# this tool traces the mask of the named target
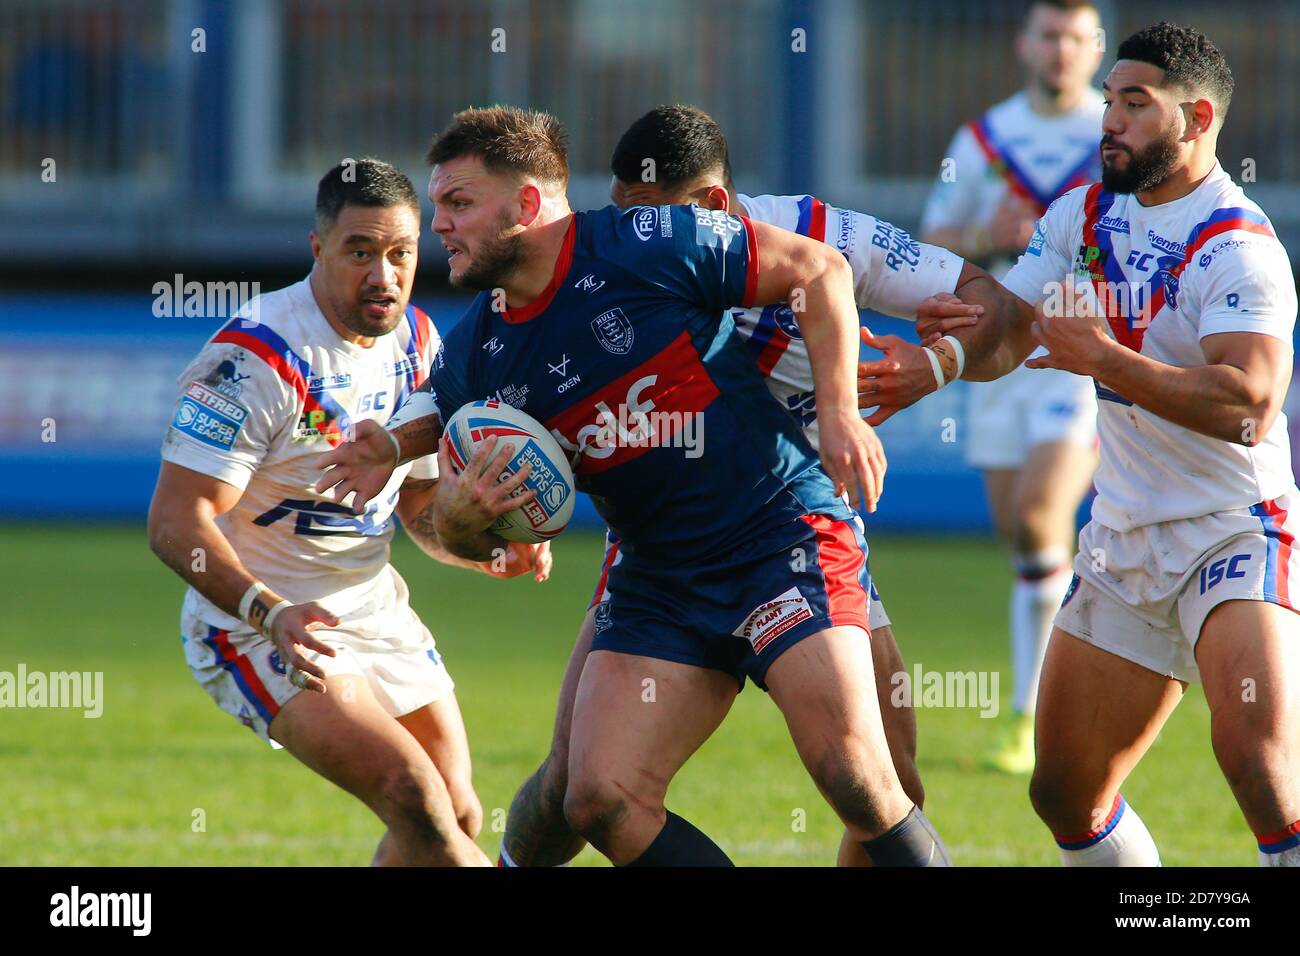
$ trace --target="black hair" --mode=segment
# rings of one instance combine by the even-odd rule
[[[610,161],[611,172],[621,181],[630,184],[643,181],[646,160],[653,160],[654,181],[670,187],[678,186],[706,173],[721,169],[723,176],[723,185],[731,189],[732,177],[726,138],[717,123],[704,111],[685,105],[660,105],[641,116],[625,131],[615,148]]]
[[[1117,59],[1128,59],[1152,64],[1165,71],[1164,86],[1180,86],[1211,100],[1220,119],[1226,115],[1234,88],[1233,76],[1223,55],[1206,36],[1195,29],[1161,21],[1130,36],[1121,43],[1117,51]]]
[[[341,210],[348,205],[384,208],[401,205],[409,206],[419,218],[420,214],[420,201],[410,179],[396,167],[377,159],[367,157],[357,160],[346,159],[327,172],[318,183],[315,208],[317,232],[323,233],[336,223]]]

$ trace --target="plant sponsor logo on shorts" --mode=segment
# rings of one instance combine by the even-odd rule
[[[796,625],[813,617],[813,612],[808,602],[796,586],[757,607],[732,634],[748,640],[756,653],[761,652],[773,640]]]

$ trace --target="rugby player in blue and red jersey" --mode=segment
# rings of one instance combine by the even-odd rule
[[[841,253],[851,266],[857,306],[900,317],[932,320],[981,313],[985,301],[997,308],[1012,305],[1012,297],[985,272],[942,248],[914,241],[905,231],[865,213],[832,206],[810,195],[745,195],[733,185],[726,137],[716,122],[700,109],[680,104],[656,106],[633,122],[622,135],[611,156],[611,197],[619,207],[689,204],[742,215],[814,238]],[[550,751],[513,797],[499,854],[501,866],[556,866],[571,860],[586,844],[565,822],[563,804],[567,781],[570,724],[579,677],[593,641],[599,604],[609,598],[608,570],[621,559],[618,542],[610,537],[593,599],[583,620],[561,687]],[[810,361],[790,304],[776,303],[752,309],[732,309],[732,318],[769,391],[799,423],[815,451],[818,447],[817,406]],[[872,655],[885,735],[901,785],[915,804],[924,807],[924,789],[915,761],[917,738],[914,710],[893,694],[898,675],[907,672],[890,621],[873,581],[868,608]],[[935,388],[934,372],[922,349],[891,336],[877,337],[863,326],[864,342],[891,351],[891,361],[908,365]],[[836,857],[840,866],[866,865],[870,862],[858,842],[846,833]],[[972,305],[947,303],[937,298],[956,290]],[[858,376],[863,389],[875,384],[865,363]],[[973,329],[956,333],[969,340]]]
[[[833,248],[790,232],[703,208],[669,206],[571,213],[565,194],[568,176],[564,129],[545,113],[493,106],[460,112],[429,148],[434,227],[449,250],[452,283],[485,290],[443,344],[429,382],[385,428],[358,426],[353,440],[321,458],[330,469],[319,484],[362,508],[400,462],[439,449],[443,422],[468,401],[497,396],[540,420],[573,453],[578,487],[590,494],[623,549],[576,692],[565,814],[572,827],[618,865],[730,865],[727,856],[705,834],[663,807],[667,785],[686,760],[717,729],[748,675],[781,709],[804,764],[849,831],[877,865],[946,865],[948,856],[931,825],[902,789],[886,745],[873,678],[867,612],[870,583],[860,522],[840,496],[838,484],[874,508],[885,466],[879,441],[858,414],[856,381],[858,322],[848,264]],[[822,467],[795,419],[773,399],[734,327],[729,308],[783,301],[803,302],[797,318],[812,364],[818,397]],[[447,550],[467,558],[487,556],[505,543],[486,530],[497,514],[520,503],[502,501],[502,486],[479,474],[490,449],[485,445],[460,478],[447,467],[434,505],[439,536]],[[623,421],[653,412],[658,432],[625,435]],[[592,440],[612,416],[620,425],[614,446]]]

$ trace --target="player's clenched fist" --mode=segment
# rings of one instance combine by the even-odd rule
[[[452,465],[449,438],[444,435],[439,444],[439,480],[434,501],[434,521],[441,540],[467,541],[489,528],[500,516],[533,500],[536,496],[535,491],[528,489],[516,494],[533,469],[531,463],[526,463],[516,472],[505,477],[513,451],[509,444],[493,457],[498,439],[492,437],[479,444],[462,473],[457,475]]]
[[[877,502],[882,493],[886,462],[883,446],[873,429],[855,412],[826,412],[820,419],[821,440],[820,444],[822,465],[837,486],[837,494],[846,490],[859,509],[875,511]]]
[[[315,602],[289,606],[276,615],[271,624],[269,637],[279,653],[282,661],[291,671],[293,682],[304,689],[325,694],[325,671],[304,654],[304,650],[317,652],[328,657],[336,656],[335,649],[313,636],[311,632],[322,627],[334,627],[340,623],[337,617]]]
[[[357,511],[363,511],[370,500],[377,496],[387,484],[397,466],[397,447],[393,439],[382,426],[371,420],[362,420],[355,423],[352,438],[319,458],[318,465],[327,471],[316,484],[316,490],[324,495],[332,488],[334,500],[342,502],[350,492],[356,492],[352,507]]]

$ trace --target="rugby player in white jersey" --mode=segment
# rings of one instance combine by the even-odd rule
[[[863,213],[832,207],[811,196],[746,196],[734,190],[724,133],[709,115],[691,106],[659,106],[632,123],[613,152],[611,195],[617,206],[688,204],[727,211],[821,240],[840,250],[851,265],[858,306],[898,316],[944,318],[955,330],[963,317],[982,313],[979,303],[996,301],[1015,310],[1015,302],[983,272],[944,249],[917,243],[901,229]],[[563,805],[566,788],[570,725],[577,684],[594,635],[596,606],[605,599],[608,570],[620,557],[617,542],[610,542],[593,599],[576,641],[562,685],[550,753],[518,791],[510,808],[499,861],[501,865],[558,866],[577,854],[585,843],[565,821]],[[812,446],[819,446],[811,364],[789,304],[732,311],[735,324],[776,398],[799,419]],[[895,676],[906,671],[886,612],[873,586],[869,611],[873,662],[884,727],[896,771],[908,796],[920,807],[925,793],[916,766],[916,723],[911,706],[894,706]],[[892,336],[876,337],[864,328],[863,339],[929,380],[929,391],[938,385],[924,351]],[[839,851],[840,865],[870,865],[864,849],[846,833]],[[965,303],[936,301],[930,297],[953,292],[960,284]]]
[[[428,316],[408,303],[416,267],[420,205],[409,178],[387,163],[365,158],[334,167],[319,183],[311,245],[315,263],[307,280],[258,298],[210,339],[179,379],[181,397],[162,449],[163,462],[149,517],[149,541],[156,554],[190,584],[182,609],[182,639],[191,673],[224,711],[367,804],[388,827],[373,863],[489,865],[473,841],[481,826],[482,810],[473,788],[466,735],[450,678],[430,633],[409,606],[406,584],[388,562],[394,513],[420,547],[438,560],[508,577],[531,570],[542,580],[549,569],[549,555],[518,545],[483,567],[449,555],[439,546],[428,514],[436,482],[436,459],[424,459],[397,470],[382,493],[360,514],[315,492],[316,460],[363,418],[384,422],[405,396],[423,383],[441,341]]]
[[[1097,145],[1103,104],[1100,91],[1089,85],[1101,62],[1100,20],[1094,4],[1085,0],[1033,0],[1016,41],[1016,52],[1029,80],[1025,88],[957,131],[947,153],[953,164],[938,178],[922,220],[922,240],[951,249],[1002,277],[1026,244],[1035,223],[1054,199],[1075,186],[1096,181],[1100,174]],[[1061,370],[1032,370],[1022,367],[998,381],[972,385],[963,442],[968,462],[983,472],[995,525],[1010,549],[1015,576],[1011,595],[1012,721],[985,762],[1008,773],[1028,773],[1033,767],[1033,710],[1039,672],[1053,617],[1069,583],[1078,508],[1096,467],[1095,434],[1096,403],[1090,380]]]
[[[1009,328],[1001,347],[970,349],[967,372],[975,377],[1003,374],[1038,344],[1048,351],[1026,364],[1091,376],[1097,383],[1101,461],[1092,519],[1080,534],[1074,578],[1055,623],[1043,668],[1036,719],[1037,762],[1029,790],[1034,807],[1055,836],[1066,865],[1159,865],[1157,845],[1120,790],[1192,680],[1201,682],[1209,705],[1213,751],[1257,843],[1261,866],[1300,866],[1300,623],[1290,589],[1298,501],[1282,404],[1292,373],[1296,294],[1290,262],[1268,219],[1217,162],[1216,147],[1234,87],[1223,55],[1196,30],[1162,22],[1125,39],[1104,85],[1103,182],[1073,190],[1052,204],[1004,284],[1036,310]]]

